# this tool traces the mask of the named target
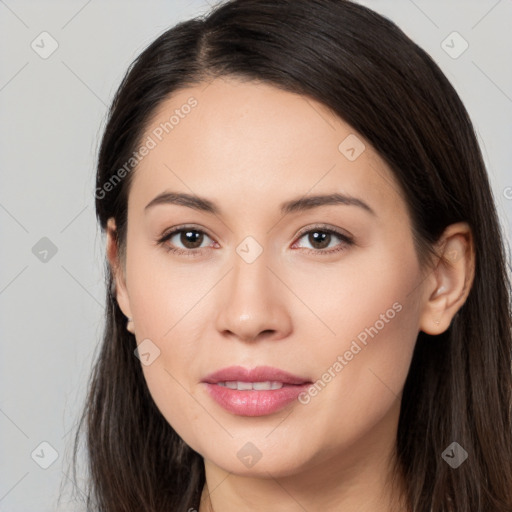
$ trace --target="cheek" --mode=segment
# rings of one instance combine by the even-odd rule
[[[182,269],[165,258],[165,252],[155,249],[139,249],[134,247],[127,262],[127,272],[130,279],[128,286],[132,314],[136,321],[137,344],[145,343],[150,352],[159,351],[157,357],[148,365],[140,364],[150,393],[155,404],[167,421],[192,448],[198,448],[197,439],[208,438],[216,424],[208,424],[208,416],[193,395],[196,382],[193,377],[201,347],[197,341],[202,339],[202,323],[197,319],[205,317],[202,307],[207,303],[201,300],[207,293],[213,281],[203,273]]]
[[[409,303],[395,303],[396,309],[384,309],[384,316],[369,321],[349,342],[345,343],[345,350],[341,351],[343,368],[332,391],[331,399],[339,403],[343,412],[341,416],[335,415],[330,419],[339,427],[341,439],[350,439],[351,435],[364,435],[387,417],[391,410],[398,410],[394,407],[400,402],[402,391],[409,369],[417,335],[415,309]],[[347,431],[346,418],[350,418],[350,432]],[[392,319],[390,312],[396,313]],[[329,401],[327,394],[324,398]]]
[[[414,249],[409,239],[393,239],[390,235],[388,244],[383,240],[373,244],[373,247],[353,250],[333,265],[319,264],[314,268],[311,263],[307,266],[303,263],[290,269],[282,269],[286,282],[293,283],[293,291],[309,309],[309,313],[300,304],[292,311],[303,313],[295,322],[304,331],[308,329],[308,324],[316,328],[317,338],[321,337],[332,350],[340,351],[359,335],[362,341],[372,336],[365,329],[370,329],[379,339],[393,333],[394,338],[402,331],[404,326],[410,321],[415,325],[414,319],[418,316],[418,311],[413,302],[417,300],[415,292],[421,279],[419,267]],[[408,317],[403,327],[399,327],[404,321],[404,317]],[[414,332],[408,329],[408,333]]]
[[[316,283],[324,284],[322,293],[317,289],[309,299],[316,300],[323,320],[337,335],[322,335],[323,342],[314,347],[318,379],[311,390],[310,397],[304,397],[305,406],[311,408],[308,414],[315,416],[318,424],[329,425],[333,443],[349,443],[368,432],[393,410],[395,412],[409,368],[418,332],[419,309],[415,289],[419,281],[419,270],[413,252],[406,263],[383,252],[380,258],[371,265],[365,265],[344,274],[335,283],[316,279]]]
[[[317,379],[309,389],[308,395],[301,397],[303,408],[299,413],[305,422],[313,421],[322,438],[322,452],[327,454],[331,451],[346,451],[358,459],[351,447],[361,446],[360,441],[366,439],[363,445],[377,441],[380,435],[393,439],[399,412],[401,393],[409,369],[417,333],[415,317],[415,308],[406,303],[393,303],[395,307],[387,308],[385,301],[382,308],[375,305],[363,315],[364,319],[358,326],[354,318],[350,327],[354,334],[325,344],[319,344],[311,354],[317,368]],[[387,321],[380,319],[381,311]],[[356,321],[361,321],[361,314]]]
[[[168,423],[189,446],[196,450],[201,450],[200,439],[207,439],[215,433],[215,435],[222,435],[214,430],[218,425],[211,421],[211,417],[205,414],[205,410],[193,396],[189,388],[189,383],[183,374],[175,370],[183,366],[170,367],[164,359],[166,355],[163,351],[161,356],[150,366],[143,366],[143,373],[150,393],[155,404]]]
[[[137,331],[140,336],[153,339],[158,344],[163,343],[172,338],[175,332],[180,329],[183,322],[193,327],[195,323],[192,319],[199,315],[202,300],[217,278],[216,274],[209,271],[207,266],[203,266],[199,272],[195,267],[193,262],[181,262],[167,253],[163,247],[152,247],[149,242],[141,237],[140,243],[135,242],[129,250],[129,255],[127,263],[127,273],[129,277],[128,290],[130,298],[130,304],[133,315],[137,320]]]

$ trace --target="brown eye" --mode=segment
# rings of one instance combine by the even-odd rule
[[[207,247],[203,245],[205,238],[211,238],[205,233],[199,229],[188,227],[179,227],[159,238],[158,244],[163,245],[167,251],[179,254],[192,255],[196,255],[202,249]]]
[[[324,231],[314,230],[316,231],[310,231],[308,235],[308,240],[315,249],[324,249],[329,246],[331,238],[331,234]]]
[[[305,251],[315,254],[331,254],[345,249],[354,243],[352,238],[331,228],[317,227],[307,231],[303,231],[298,240],[306,239],[310,246],[310,247],[304,247]],[[331,243],[337,239],[342,243],[334,244]]]
[[[204,234],[196,230],[181,230],[179,240],[187,249],[194,249],[200,247],[204,238]]]

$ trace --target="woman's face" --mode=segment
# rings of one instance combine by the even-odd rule
[[[373,148],[356,131],[314,100],[269,86],[223,78],[177,92],[159,107],[142,140],[146,148],[134,173],[128,202],[127,258],[123,283],[118,281],[118,301],[124,313],[133,319],[142,367],[152,398],[169,423],[184,440],[208,462],[236,474],[285,476],[336,463],[339,470],[392,450],[400,406],[400,395],[406,378],[421,318],[421,269],[414,249],[410,218],[392,173]],[[246,369],[271,367],[299,377],[278,390],[237,389],[251,386],[232,382],[278,382],[272,386],[279,389],[286,379],[278,373],[219,376],[228,385],[205,383],[213,372],[237,365]],[[148,206],[159,194],[189,194],[195,201],[156,202]],[[313,200],[317,196],[345,196],[341,201]],[[176,227],[184,229],[160,244],[157,242]]]

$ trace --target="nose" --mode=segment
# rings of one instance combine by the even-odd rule
[[[252,342],[262,339],[278,340],[289,335],[292,329],[292,323],[288,303],[292,297],[291,293],[277,276],[278,272],[274,269],[269,268],[265,250],[254,262],[248,263],[235,254],[234,266],[224,280],[219,290],[220,298],[219,314],[216,319],[216,327],[223,336],[247,342]]]

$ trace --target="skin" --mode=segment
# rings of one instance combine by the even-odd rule
[[[399,496],[389,486],[390,466],[399,415],[401,394],[419,330],[435,335],[444,332],[467,297],[473,277],[474,254],[470,229],[465,222],[448,226],[436,249],[439,256],[429,269],[421,269],[414,246],[408,209],[391,171],[368,142],[351,127],[315,100],[260,83],[221,78],[176,92],[158,107],[144,137],[193,96],[199,103],[147,154],[135,170],[129,196],[126,261],[122,258],[114,240],[115,222],[110,218],[106,251],[116,279],[118,303],[126,316],[134,319],[131,328],[139,344],[148,337],[160,350],[160,356],[142,369],[153,399],[172,428],[205,459],[206,481],[200,511],[274,510],[373,511],[406,510],[390,504]],[[364,329],[374,325],[396,302],[402,307],[307,405],[294,402],[277,413],[259,417],[242,417],[226,411],[209,397],[201,380],[210,372],[232,365],[277,367],[317,382]],[[349,194],[370,204],[376,215],[354,205],[329,205],[283,215],[278,208],[282,202],[307,195],[336,192]],[[183,223],[205,231],[199,256],[175,255],[156,243],[162,233]],[[194,194],[214,201],[221,209],[219,216],[170,203],[143,210],[156,195],[169,190]],[[299,230],[321,223],[354,237],[350,246],[333,234],[324,248]],[[249,265],[235,250],[247,235],[253,237],[264,251]],[[337,147],[351,133],[365,144],[365,150],[352,162]],[[236,454],[249,441],[261,452],[261,459],[249,469]],[[190,251],[192,244],[178,234],[165,244]],[[319,253],[342,247],[340,252]]]

